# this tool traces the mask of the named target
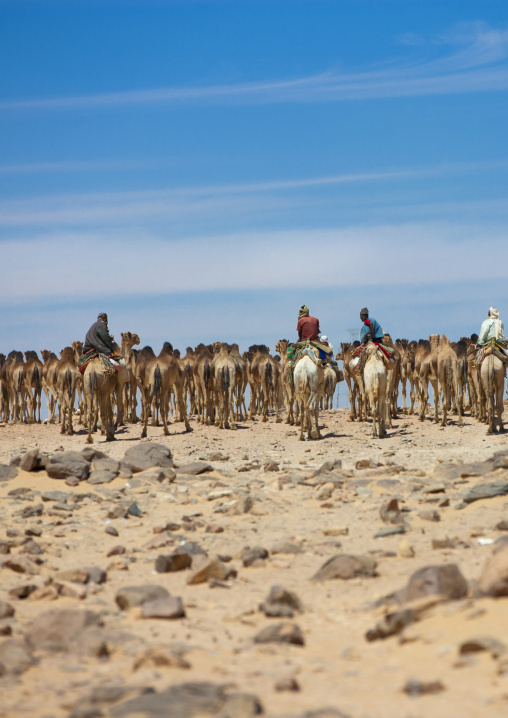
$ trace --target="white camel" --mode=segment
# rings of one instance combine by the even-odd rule
[[[365,390],[370,407],[372,419],[372,437],[386,437],[386,429],[385,425],[386,407],[387,370],[384,362],[375,344],[369,342],[364,350],[368,356],[363,373],[363,378]]]
[[[504,375],[505,371],[503,362],[493,354],[491,354],[483,360],[480,370],[481,383],[486,396],[487,410],[487,419],[488,427],[487,434],[492,434],[495,430],[495,413],[497,413],[499,425],[499,433],[504,432],[502,419],[503,411]]]
[[[324,371],[316,349],[311,347],[304,349],[302,358],[297,363],[294,370],[295,399],[299,409],[300,419],[300,433],[299,440],[304,440],[304,430],[307,429],[309,438],[317,439],[321,437],[319,430],[319,404],[324,382]]]

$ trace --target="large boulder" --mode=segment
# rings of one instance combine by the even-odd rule
[[[89,610],[59,609],[54,609],[38,615],[28,627],[26,634],[26,638],[29,644],[35,647],[56,650],[62,650],[66,648],[67,644],[85,629],[92,626],[100,626],[102,622],[99,615]]]
[[[52,455],[47,462],[46,469],[49,477],[57,479],[62,479],[66,480],[73,479],[77,482],[86,480],[90,472],[90,464],[79,451],[66,451],[64,452],[58,452]]]
[[[11,479],[16,477],[18,473],[18,467],[8,465],[0,464],[0,481],[7,480]]]
[[[477,588],[479,594],[493,597],[508,596],[508,545],[504,544],[488,560],[479,579]]]
[[[446,564],[444,565],[428,566],[420,569],[413,574],[410,579],[404,593],[405,600],[410,601],[420,599],[428,596],[437,595],[442,596],[447,599],[457,599],[465,597],[468,593],[468,584],[457,565],[455,564]]]
[[[133,473],[140,472],[153,467],[169,468],[173,468],[173,463],[172,454],[169,448],[160,444],[149,442],[137,444],[127,450],[121,462],[124,465],[131,469]]]

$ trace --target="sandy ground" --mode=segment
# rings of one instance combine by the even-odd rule
[[[11,638],[21,638],[32,620],[46,610],[69,607],[99,612],[109,630],[131,638],[112,642],[108,657],[98,658],[70,653],[33,652],[39,663],[18,676],[0,676],[0,717],[33,716],[65,717],[93,692],[108,686],[152,687],[157,691],[183,682],[207,680],[258,696],[268,717],[301,716],[306,712],[330,706],[353,718],[466,718],[508,715],[508,666],[488,652],[459,655],[461,643],[477,636],[495,637],[508,648],[508,598],[466,598],[437,605],[399,635],[368,643],[364,636],[386,610],[373,602],[405,585],[412,573],[423,566],[456,563],[468,581],[475,582],[502,532],[494,527],[507,516],[508,496],[481,500],[457,510],[461,493],[486,479],[476,477],[442,480],[443,464],[485,460],[508,445],[506,435],[486,436],[486,427],[467,416],[462,429],[453,421],[444,430],[427,419],[422,425],[416,417],[400,415],[386,440],[371,439],[370,425],[347,422],[348,411],[344,409],[321,413],[322,441],[298,442],[295,427],[277,423],[243,422],[236,432],[201,426],[192,420],[193,433],[181,433],[181,424],[172,424],[167,438],[159,427],[150,427],[148,440],[170,446],[176,464],[209,459],[214,471],[197,477],[180,476],[171,484],[131,482],[118,478],[105,486],[68,486],[42,472],[21,474],[0,484],[0,541],[6,539],[8,528],[23,534],[30,525],[41,529],[42,562],[33,577],[0,567],[0,598],[15,607]],[[169,521],[181,526],[173,532],[201,545],[211,556],[228,554],[239,575],[222,586],[186,584],[190,570],[160,574],[154,571],[156,557],[171,550],[146,546]],[[255,644],[253,638],[263,627],[280,622],[257,610],[271,586],[278,584],[298,594],[305,609],[293,618],[305,637],[305,646],[276,643]],[[72,437],[60,435],[56,425],[0,425],[0,464],[34,447],[49,451],[85,448],[83,429]],[[7,592],[20,584],[48,584],[59,570],[96,565],[107,570],[107,582],[92,589],[82,598],[13,599]],[[114,598],[120,587],[158,583],[183,601],[187,617],[175,620],[141,619],[139,609],[120,612]],[[377,560],[378,577],[314,583],[309,579],[327,559],[339,553],[370,555]],[[99,495],[101,502],[86,500],[60,517],[45,512],[41,517],[23,518],[19,514],[31,501],[38,505],[42,492],[52,490]],[[407,534],[373,538],[384,525],[378,509],[393,496],[398,497],[408,524]],[[150,647],[172,647],[184,656],[191,668],[143,665],[135,671],[135,661]],[[312,479],[312,471],[329,459],[341,459],[345,482],[325,498],[321,480]],[[140,425],[121,428],[116,442],[107,444],[97,435],[93,444],[117,460],[140,438]],[[248,491],[255,501],[253,510],[240,516],[220,512],[230,499]],[[115,503],[129,499],[138,503],[142,517],[107,519],[107,512]],[[239,552],[248,545],[265,547],[271,554],[256,567],[243,567]],[[442,684],[441,692],[413,697],[402,690],[411,679]],[[283,538],[302,544],[301,554],[272,552]],[[276,682],[293,676],[300,691],[276,691]],[[451,538],[451,548],[432,549],[432,539]],[[440,521],[428,521],[418,515],[423,510],[437,510]],[[279,471],[265,471],[263,465],[270,458],[279,464]],[[376,469],[355,469],[360,459],[369,459]],[[107,557],[112,546],[125,546],[125,553]],[[435,482],[443,484],[441,493],[425,493]],[[16,488],[29,488],[30,494],[12,495]],[[109,525],[117,528],[118,537],[104,532]],[[262,466],[244,471],[257,458]],[[304,484],[292,480],[301,475],[308,478]],[[500,471],[495,478],[507,478],[508,470]],[[220,451],[228,460],[213,458]]]

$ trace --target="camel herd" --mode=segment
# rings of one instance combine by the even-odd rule
[[[332,408],[337,383],[345,378],[348,385],[351,421],[372,421],[372,435],[382,437],[398,413],[399,387],[402,392],[402,412],[412,414],[416,405],[420,420],[424,420],[428,407],[430,383],[434,404],[434,420],[446,426],[451,412],[457,415],[457,424],[462,427],[464,410],[488,425],[488,434],[496,430],[496,413],[500,432],[504,430],[502,420],[505,365],[493,352],[477,367],[474,338],[451,343],[445,335],[431,335],[427,341],[392,340],[387,334],[383,343],[394,350],[390,361],[371,342],[367,345],[363,371],[356,373],[352,359],[359,343],[343,343],[335,359],[343,361],[343,371],[320,360],[318,349],[310,345],[304,347],[295,366],[291,366],[288,357],[289,340],[280,340],[275,347],[277,354],[273,357],[266,345],[254,345],[241,355],[238,345],[219,342],[187,349],[184,357],[166,341],[157,356],[149,345],[137,351],[140,340],[137,334],[125,332],[115,350],[124,358],[117,370],[100,356],[92,359],[81,374],[78,362],[84,348],[80,341],[60,351],[60,359],[50,350],[41,350],[42,362],[35,351],[12,351],[6,356],[0,353],[0,421],[41,422],[42,391],[46,395],[48,423],[61,422],[61,433],[74,434],[73,418],[87,428],[87,442],[91,443],[100,418],[101,429],[108,441],[114,439],[115,428],[125,423],[142,423],[142,437],[146,437],[149,423],[162,426],[167,436],[170,415],[190,432],[189,415],[201,423],[234,430],[239,422],[259,417],[265,423],[271,414],[279,424],[284,409],[286,423],[300,425],[299,438],[320,439],[319,410]],[[141,400],[141,413],[138,419],[138,396]],[[247,388],[250,396],[248,410],[246,406]],[[409,382],[409,407],[406,399]]]

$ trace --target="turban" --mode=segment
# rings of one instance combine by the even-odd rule
[[[491,307],[489,310],[489,316],[494,319],[498,319],[499,317],[499,311],[495,308]]]
[[[369,315],[369,311],[368,308],[362,308],[360,311],[360,315]]]
[[[306,305],[302,305],[299,311],[298,317],[300,318],[309,314],[309,309]]]

